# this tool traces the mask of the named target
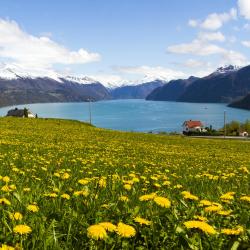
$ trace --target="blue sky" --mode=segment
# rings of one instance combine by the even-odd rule
[[[133,80],[148,77],[162,77],[168,79],[183,77],[190,75],[206,75],[217,67],[226,64],[247,65],[250,57],[250,0],[188,0],[177,0],[173,1],[161,0],[128,0],[124,1],[112,0],[76,0],[72,1],[64,0],[42,1],[24,0],[1,0],[0,9],[0,62],[16,63],[25,67],[34,67],[64,71],[72,74],[87,75],[105,81],[112,81],[117,82],[128,79]]]

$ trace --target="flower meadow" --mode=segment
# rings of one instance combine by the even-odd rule
[[[129,133],[100,129],[80,122],[54,119],[34,119],[0,118],[0,249],[206,249],[250,249],[250,142],[244,141],[198,139],[179,136],[153,135],[138,133]]]

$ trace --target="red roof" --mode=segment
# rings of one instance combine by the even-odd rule
[[[189,121],[185,121],[183,125],[189,127],[187,128],[201,127],[204,125],[200,122],[202,121],[195,121],[191,120]]]

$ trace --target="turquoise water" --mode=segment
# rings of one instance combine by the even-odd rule
[[[155,131],[164,131],[171,132],[175,131],[180,132],[183,121],[192,119],[193,120],[200,120],[207,126],[211,125],[215,128],[219,128],[223,126],[223,115],[225,110],[227,122],[234,120],[245,121],[246,119],[250,119],[250,111],[230,108],[223,104],[206,104],[188,103],[166,102],[157,102],[141,100],[113,100],[111,101],[102,101],[91,104],[92,118],[92,122],[95,126],[100,127],[118,130],[131,131],[140,131],[144,132]],[[84,121],[89,121],[89,103],[48,103],[46,104],[30,104],[16,106],[20,108],[25,107],[30,108],[33,113],[37,113],[39,117],[74,119]],[[10,107],[0,108],[0,115],[5,116]]]

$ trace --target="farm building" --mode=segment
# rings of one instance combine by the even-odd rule
[[[37,116],[33,114],[30,110],[25,108],[24,109],[20,109],[16,108],[15,109],[9,110],[6,116],[19,117],[35,118]]]

